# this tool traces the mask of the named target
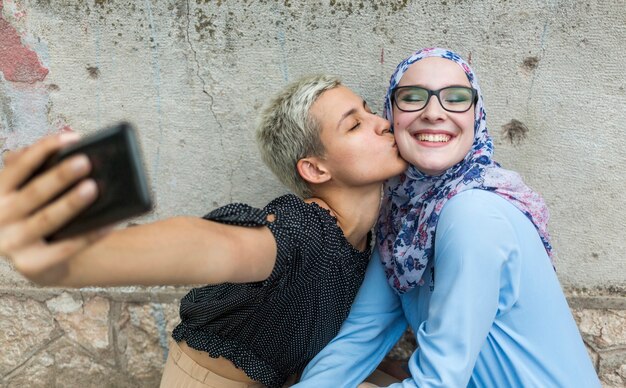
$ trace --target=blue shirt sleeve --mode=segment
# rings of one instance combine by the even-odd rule
[[[411,320],[419,347],[409,359],[409,369],[412,377],[388,387],[467,387],[477,358],[498,313],[506,311],[514,301],[519,287],[518,269],[508,259],[518,251],[518,241],[511,221],[496,207],[490,205],[492,193],[471,190],[457,195],[446,204],[440,216],[436,233],[434,266],[435,280],[432,292],[425,286],[399,297],[389,288],[378,254],[371,260],[366,277],[347,320],[338,335],[306,368],[299,387],[337,386],[355,387],[371,373],[405,330],[406,321],[401,312],[411,315],[424,298],[429,298],[425,318]]]
[[[520,283],[515,275],[516,269],[507,265],[510,257],[516,254],[517,241],[514,229],[510,221],[497,207],[490,206],[489,193],[477,193],[463,193],[452,199],[444,206],[437,227],[435,245],[435,281],[429,304],[427,318],[416,329],[418,349],[409,359],[409,368],[415,385],[422,387],[465,387],[469,382],[476,360],[499,310],[506,310],[512,298],[500,298],[504,295],[514,296]]]
[[[342,326],[339,333],[306,367],[300,381],[295,387],[355,387],[365,379],[378,365],[404,332],[407,326],[402,310],[399,298],[388,285],[387,281],[377,250],[375,250],[367,269],[364,281],[355,299],[348,317]]]

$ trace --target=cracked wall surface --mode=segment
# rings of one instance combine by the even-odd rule
[[[174,215],[201,215],[232,200],[258,206],[286,191],[262,164],[254,143],[253,131],[257,115],[270,94],[301,75],[318,71],[339,75],[380,113],[387,82],[397,63],[418,47],[436,45],[452,48],[471,61],[481,82],[497,161],[521,173],[527,182],[545,197],[551,212],[550,230],[556,254],[557,271],[591,354],[606,386],[621,386],[626,380],[626,336],[622,324],[626,301],[626,247],[623,221],[626,217],[626,157],[623,124],[626,120],[626,0],[586,2],[570,0],[524,1],[377,0],[373,1],[167,0],[0,0],[0,144],[2,152],[29,144],[45,134],[70,130],[88,133],[122,119],[136,124],[157,205],[153,213],[131,222],[146,222]],[[137,288],[72,291],[37,289],[17,275],[6,261],[0,261],[0,343],[6,351],[0,363],[0,386],[89,386],[107,381],[110,386],[153,386],[158,379],[170,328],[176,323],[176,303],[183,290]]]

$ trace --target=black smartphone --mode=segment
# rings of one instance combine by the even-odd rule
[[[48,160],[39,171],[43,171],[71,156],[84,153],[90,160],[92,167],[89,177],[95,181],[98,189],[98,197],[92,204],[67,223],[46,238],[49,242],[70,237],[112,224],[151,211],[153,204],[147,178],[142,160],[140,149],[133,126],[125,121],[115,125],[96,132],[62,149]]]

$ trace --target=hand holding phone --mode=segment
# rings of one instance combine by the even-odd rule
[[[153,205],[147,178],[142,161],[140,150],[134,129],[129,123],[123,122],[113,126],[99,131],[82,139],[78,142],[62,149],[48,160],[34,176],[57,164],[63,160],[74,155],[83,154],[88,157],[92,165],[91,172],[88,177],[94,180],[98,188],[98,197],[92,204],[55,232],[47,236],[47,240],[52,241],[66,238],[91,231],[150,211]]]

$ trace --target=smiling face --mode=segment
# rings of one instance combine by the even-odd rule
[[[399,155],[393,136],[390,132],[390,123],[383,118],[371,112],[364,100],[343,85],[333,89],[325,91],[312,106],[310,112],[319,123],[321,128],[320,137],[325,149],[321,162],[329,171],[335,184],[344,187],[356,187],[370,185],[379,185],[385,180],[400,173],[406,169],[407,164]]]
[[[431,96],[427,106],[422,110],[415,112],[403,112],[393,105],[394,134],[402,157],[419,170],[427,175],[438,176],[462,160],[468,153],[474,141],[474,106],[464,113],[454,113],[444,110],[435,96]],[[430,57],[418,61],[412,64],[403,75],[398,85],[399,87],[411,85],[433,90],[451,86],[464,86],[471,87],[469,80],[459,65],[451,60],[435,57]]]

